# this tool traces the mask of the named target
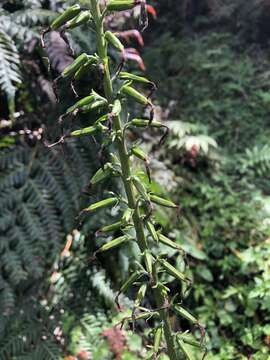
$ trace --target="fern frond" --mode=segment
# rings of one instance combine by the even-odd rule
[[[116,293],[111,289],[110,284],[108,280],[106,280],[105,271],[98,270],[100,271],[94,271],[91,277],[91,281],[93,288],[97,291],[100,298],[104,301],[106,305],[112,307],[115,305],[115,301]]]
[[[50,316],[50,312],[43,307],[38,300],[28,299],[26,304],[21,304],[20,310],[11,316],[0,315],[0,321],[1,325],[0,332],[0,360],[8,360],[12,359],[21,360],[59,360],[63,358],[63,351],[60,344],[56,340],[53,332],[55,328],[56,324]]]
[[[37,26],[46,25],[55,17],[55,12],[49,10],[36,8],[32,9],[27,8],[29,9],[23,10],[19,10],[11,14],[10,17],[11,21],[22,26],[26,26],[27,27],[32,28]]]
[[[12,149],[6,149],[0,152],[0,205],[1,209],[0,220],[0,260],[1,264],[0,277],[0,293],[5,295],[0,305],[0,311],[5,313],[10,311],[16,303],[16,293],[17,289],[23,290],[25,282],[35,282],[43,276],[45,271],[53,262],[60,249],[60,245],[64,234],[71,230],[75,225],[74,220],[79,210],[79,203],[78,199],[81,191],[81,182],[83,178],[86,184],[88,179],[85,169],[89,168],[89,159],[85,159],[78,150],[78,144],[74,142],[68,145],[68,161],[56,152],[39,147],[35,150],[25,146],[19,146]]]
[[[169,148],[176,148],[177,150],[184,149],[189,152],[194,148],[198,151],[203,153],[206,156],[209,152],[209,148],[216,148],[217,144],[215,140],[211,137],[204,134],[200,134],[200,132],[205,132],[206,129],[203,126],[191,123],[179,121],[169,121],[165,124],[167,124],[171,131],[171,138],[168,144]]]
[[[13,114],[15,110],[15,104],[14,102],[16,90],[16,86],[21,83],[21,77],[19,68],[20,62],[19,55],[15,44],[11,37],[0,27],[0,89],[5,92],[8,98],[9,108],[10,112]]]
[[[249,170],[251,170],[256,174],[260,176],[269,176],[270,172],[270,146],[267,144],[262,147],[260,147],[256,146],[251,149],[247,149],[246,152],[245,156],[241,159],[241,170],[245,172]]]
[[[12,19],[12,15],[8,14],[4,13],[6,14],[0,14],[1,27],[4,32],[10,36],[13,40],[18,42],[18,47],[23,46],[31,40],[38,37],[38,32],[30,28],[19,23],[17,23]]]

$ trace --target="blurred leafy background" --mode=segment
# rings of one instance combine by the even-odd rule
[[[170,212],[159,211],[158,218],[168,235],[181,244],[187,253],[190,274],[194,279],[194,286],[188,297],[189,308],[207,326],[207,359],[230,360],[244,359],[268,360],[270,356],[270,250],[269,230],[270,210],[270,148],[269,137],[270,93],[269,41],[270,29],[270,6],[267,0],[182,0],[151,1],[159,16],[150,19],[150,26],[144,35],[146,46],[139,49],[145,62],[147,75],[157,83],[159,88],[155,95],[156,114],[171,130],[165,144],[160,148],[155,134],[150,134],[144,139],[153,156],[151,163],[154,181],[152,186],[171,196],[181,207],[180,217]],[[134,249],[127,248],[109,258],[102,258],[98,264],[90,260],[100,241],[95,236],[95,232],[111,213],[93,217],[81,223],[77,216],[82,205],[102,190],[89,195],[85,189],[91,175],[98,167],[97,146],[93,140],[70,142],[59,148],[47,149],[42,140],[54,141],[61,133],[57,120],[64,108],[74,102],[72,91],[62,96],[61,106],[56,105],[51,82],[72,60],[62,40],[54,32],[47,40],[46,53],[40,46],[39,33],[61,9],[74,2],[58,0],[3,0],[0,5],[0,246],[0,359],[119,359],[128,360],[146,358],[144,335],[150,331],[145,323],[139,323],[135,333],[128,329],[120,331],[115,325],[130,314],[131,300],[127,297],[121,297],[122,313],[117,312],[114,300],[117,291],[129,268],[129,258]],[[77,53],[83,50],[93,51],[95,45],[89,34],[74,29],[69,36]],[[76,86],[81,93],[86,93],[89,82],[98,83],[98,78],[91,74]],[[133,20],[122,17],[117,20],[124,29],[134,25]],[[177,253],[173,251],[168,255],[181,266]],[[198,351],[193,358],[200,359],[203,355]],[[113,189],[118,185],[111,181],[108,186]],[[82,117],[75,121],[86,122],[87,118]],[[66,123],[64,131],[74,125]],[[73,242],[69,250],[64,244]]]

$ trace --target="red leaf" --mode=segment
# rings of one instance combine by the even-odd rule
[[[136,61],[138,63],[139,67],[142,71],[145,71],[146,69],[145,65],[141,57],[136,49],[132,48],[126,48],[123,53],[123,57],[125,60],[129,60]]]
[[[146,5],[147,12],[152,15],[155,20],[157,17],[157,13],[153,6],[149,5]]]
[[[144,46],[144,41],[142,37],[142,36],[138,30],[126,30],[128,31],[124,31],[116,33],[117,36],[124,39],[125,41],[130,42],[131,39],[133,38],[137,41],[140,46]]]

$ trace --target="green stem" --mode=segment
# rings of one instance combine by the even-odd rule
[[[131,181],[131,169],[130,160],[123,132],[120,116],[114,117],[114,129],[119,135],[117,138],[117,148],[121,165],[122,174],[122,178],[128,201],[129,208],[134,209],[133,220],[138,244],[141,251],[143,254],[148,248],[148,244],[145,236],[143,220],[141,219],[139,210],[136,204],[136,198],[133,185]],[[112,104],[113,100],[113,88],[110,74],[109,61],[106,43],[104,37],[104,32],[103,21],[99,5],[97,0],[91,0],[92,15],[95,22],[97,41],[97,52],[102,61],[104,68],[104,73],[103,84],[105,95],[109,103]],[[164,333],[166,340],[169,358],[172,360],[177,360],[177,354],[175,349],[173,335],[167,309],[159,311],[164,324]],[[166,300],[159,288],[156,288],[154,292],[157,307],[160,308],[169,303],[167,298]],[[157,281],[156,275],[155,277],[154,281]]]

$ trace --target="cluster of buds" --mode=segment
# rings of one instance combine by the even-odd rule
[[[78,56],[61,74],[61,78],[80,79],[81,74],[85,74],[94,65],[100,65],[103,70],[103,93],[98,93],[93,89],[88,96],[75,102],[61,117],[61,121],[68,116],[75,116],[79,113],[91,113],[96,119],[85,128],[74,130],[60,139],[57,143],[62,143],[66,137],[94,136],[97,132],[103,135],[103,145],[113,145],[116,151],[112,153],[108,162],[102,164],[101,168],[97,170],[90,181],[90,189],[112,176],[119,177],[122,181],[125,191],[124,195],[111,193],[110,196],[86,207],[82,212],[86,216],[104,209],[119,206],[122,211],[122,215],[115,223],[107,225],[97,231],[97,236],[105,236],[116,231],[122,233],[118,237],[106,242],[95,252],[94,257],[102,253],[108,253],[112,250],[134,241],[138,244],[141,254],[141,263],[134,261],[130,276],[121,287],[115,302],[119,304],[119,294],[128,292],[131,287],[138,286],[131,318],[126,318],[124,322],[130,322],[134,324],[136,320],[154,318],[157,324],[153,331],[154,341],[150,348],[149,359],[157,359],[161,353],[165,351],[171,360],[176,360],[183,356],[189,359],[193,359],[187,344],[197,347],[202,346],[195,338],[186,333],[179,331],[173,331],[170,319],[170,311],[182,318],[191,322],[194,326],[198,326],[203,334],[203,327],[195,317],[182,307],[186,292],[191,286],[191,280],[184,272],[180,271],[168,261],[165,254],[158,252],[160,244],[184,253],[180,246],[171,239],[162,234],[154,216],[154,207],[159,206],[174,210],[178,210],[178,204],[151,191],[151,173],[147,154],[135,144],[129,144],[126,137],[126,130],[135,128],[144,129],[154,128],[167,130],[166,126],[154,119],[154,107],[151,96],[157,86],[146,77],[120,70],[112,77],[109,61],[108,48],[112,47],[121,54],[126,50],[117,34],[104,29],[104,19],[115,12],[130,10],[137,6],[141,8],[140,25],[141,32],[147,25],[147,8],[144,0],[110,0],[102,4],[97,0],[89,0],[90,5],[89,9],[83,9],[78,5],[72,6],[56,19],[46,31],[55,30],[61,31],[73,28],[89,22],[96,33],[97,53],[88,55],[84,53]],[[149,119],[136,118],[130,119],[125,117],[123,109],[126,105],[126,99],[132,100],[143,108],[150,108],[150,114]],[[138,159],[144,164],[149,183],[145,185],[136,174],[132,166],[134,157]],[[181,292],[172,296],[164,278],[164,273],[172,277],[180,284]],[[147,292],[152,292],[156,301],[155,309],[147,309],[142,306]],[[114,86],[116,79],[118,87]],[[165,141],[163,134],[161,142]]]

